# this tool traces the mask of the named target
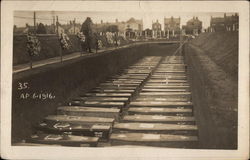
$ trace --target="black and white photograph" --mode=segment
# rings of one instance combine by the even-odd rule
[[[25,2],[31,5],[30,9],[26,7],[13,7],[15,2],[9,3],[11,19],[4,19],[8,24],[8,38],[0,38],[9,43],[7,52],[9,56],[8,65],[1,69],[2,83],[6,85],[1,95],[9,102],[1,110],[9,109],[2,118],[8,116],[6,123],[8,136],[6,140],[1,133],[1,138],[8,142],[8,148],[24,149],[29,152],[29,148],[39,151],[44,149],[49,150],[54,148],[63,150],[59,155],[47,155],[55,158],[62,157],[75,149],[84,155],[90,148],[92,158],[102,149],[102,154],[112,154],[112,150],[119,150],[117,158],[124,148],[129,156],[130,152],[138,158],[141,151],[136,154],[136,149],[155,150],[160,150],[165,157],[184,157],[190,153],[203,152],[200,156],[215,158],[212,151],[223,152],[220,157],[237,158],[247,158],[249,147],[248,137],[249,123],[248,111],[249,105],[249,45],[249,26],[242,26],[248,21],[246,7],[240,10],[240,3],[235,2],[235,6],[226,5],[227,2],[221,2],[217,9],[210,9],[215,5],[207,2],[208,10],[197,9],[199,3],[207,4],[203,2],[194,2],[184,3],[134,1],[130,2],[80,2],[76,4],[64,2],[35,2]],[[9,76],[3,77],[7,66],[9,66]],[[1,66],[6,57],[1,56]],[[30,153],[21,152],[23,156]],[[171,155],[172,150],[178,153]],[[33,158],[43,158],[34,156]]]

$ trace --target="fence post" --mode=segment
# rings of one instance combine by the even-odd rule
[[[76,34],[75,31],[75,23],[76,19],[74,18],[73,24],[74,30],[74,36]]]
[[[36,12],[34,12],[34,18],[33,16],[34,22],[34,35],[36,35]]]
[[[30,69],[32,69],[32,56],[30,54]]]

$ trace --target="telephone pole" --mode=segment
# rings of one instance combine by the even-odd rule
[[[36,36],[36,12],[34,12],[33,21],[34,19],[34,33]]]
[[[58,16],[56,16],[56,29],[58,37],[59,35],[59,30],[58,29],[59,27],[58,24],[59,26],[58,22],[59,24],[58,20]]]
[[[60,35],[59,31],[59,27],[58,16],[56,16],[56,23],[57,33],[59,41],[59,46],[60,44],[59,50],[60,54],[60,58],[61,64],[63,60],[62,57],[62,52],[60,38],[60,37],[59,33]],[[61,36],[61,38],[62,38],[62,37]]]
[[[76,19],[74,18],[73,24],[74,30],[74,35],[75,33],[75,23]]]
[[[33,15],[34,27],[34,34],[36,37],[36,14],[35,10]],[[30,55],[30,69],[32,69],[33,61],[32,57],[34,56],[32,55]]]
[[[56,32],[56,27],[55,20],[55,16],[53,16],[53,27],[54,35]]]

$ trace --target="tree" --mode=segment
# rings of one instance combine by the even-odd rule
[[[111,25],[107,27],[107,31],[109,32],[116,33],[118,32],[118,26],[116,25]]]
[[[37,33],[40,34],[46,34],[47,32],[46,33],[46,29],[44,25],[45,24],[39,23],[37,29]]]

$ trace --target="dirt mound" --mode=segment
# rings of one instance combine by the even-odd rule
[[[214,33],[204,33],[200,35],[185,46],[185,53],[191,77],[190,82],[191,82],[194,107],[195,114],[199,128],[199,141],[201,148],[232,149],[236,149],[237,147],[238,101],[238,83],[237,79],[238,67],[238,32],[216,32]]]
[[[211,33],[206,33],[200,34],[197,38],[193,39],[191,43],[196,46],[197,46],[205,51],[211,59],[227,73],[235,80],[237,79],[238,75],[238,32],[213,32]]]

